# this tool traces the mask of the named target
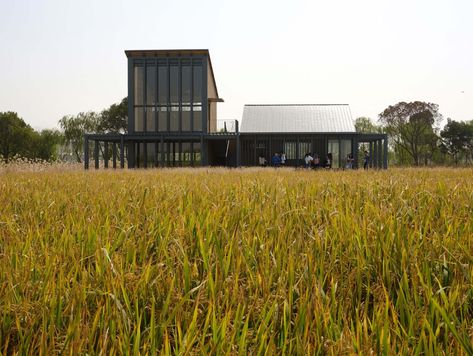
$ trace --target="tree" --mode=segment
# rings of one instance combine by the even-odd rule
[[[57,159],[57,151],[58,146],[64,142],[64,135],[59,131],[55,129],[45,129],[40,132],[37,136],[37,141],[34,146],[35,148],[35,157],[47,161],[53,161]]]
[[[103,133],[126,133],[128,120],[127,113],[128,115],[128,109],[127,98],[124,98],[121,102],[116,104],[112,104],[109,108],[102,111],[100,115],[97,131]]]
[[[378,133],[382,132],[382,127],[379,126],[373,123],[371,119],[367,117],[360,117],[356,119],[355,124],[356,132],[363,133]]]
[[[471,159],[473,144],[473,122],[457,122],[449,118],[446,125],[440,133],[442,140],[442,147],[445,151],[445,152],[451,156],[456,164],[458,164],[460,159],[463,157],[467,163],[469,159]]]
[[[438,124],[442,117],[438,110],[438,104],[417,101],[409,103],[400,102],[384,110],[379,116],[381,122],[394,145],[395,152],[401,157],[406,153],[416,166],[420,165],[423,160],[425,164],[432,158],[433,151],[437,146],[438,137],[436,133]]]
[[[77,162],[81,163],[82,161],[81,157],[83,152],[84,134],[97,132],[98,125],[100,121],[99,115],[94,112],[88,112],[86,113],[82,112],[75,116],[64,116],[59,122],[60,127],[64,130],[64,141],[71,149],[76,158]]]
[[[32,157],[32,144],[35,140],[35,131],[19,117],[16,112],[12,112],[0,112],[0,154],[5,162],[8,163],[11,158],[17,155],[27,158]]]

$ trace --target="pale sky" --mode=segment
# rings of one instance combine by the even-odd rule
[[[440,113],[455,120],[473,120],[473,0],[329,0],[319,1],[295,0],[174,1],[129,0],[0,0],[0,111],[15,111],[34,128],[56,127],[61,116],[91,110],[99,111],[127,95],[127,64],[124,49],[209,49],[220,96],[226,101],[218,106],[218,119],[241,119],[244,104],[311,103],[349,103],[354,117],[367,116],[373,119],[385,108],[400,101],[422,100],[440,104]]]

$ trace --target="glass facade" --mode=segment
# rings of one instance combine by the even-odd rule
[[[339,168],[340,166],[340,144],[339,140],[328,140],[328,153],[332,155],[332,168]]]
[[[162,146],[160,141],[150,142],[144,143],[142,142],[134,144],[135,156],[135,168],[172,167],[193,166],[201,166],[201,142],[181,141],[164,142]]]
[[[341,139],[340,142],[340,158],[341,162],[340,165],[341,167],[345,167],[347,160],[347,156],[351,154],[352,154],[352,144],[351,140]]]
[[[205,90],[203,80],[203,58],[154,58],[150,59],[134,59],[134,93],[134,109],[135,119],[134,128],[135,132],[201,132],[203,128],[203,122],[202,107]]]

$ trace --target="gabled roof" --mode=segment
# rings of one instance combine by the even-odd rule
[[[158,50],[125,50],[126,57],[171,57],[189,57],[202,55],[208,57],[208,84],[209,86],[213,85],[213,88],[210,88],[209,93],[212,91],[215,95],[215,97],[209,97],[210,99],[214,99],[214,101],[222,101],[224,100],[219,98],[214,74],[210,57],[209,49],[169,49],[165,50],[162,49]]]
[[[281,104],[279,105],[245,105],[243,115],[240,132],[253,133],[332,133],[355,133],[356,131],[352,118],[350,109],[348,104]]]

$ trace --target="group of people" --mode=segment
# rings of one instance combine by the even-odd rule
[[[313,169],[325,168],[330,169],[332,168],[333,158],[332,152],[327,154],[325,160],[322,161],[318,155],[310,153],[306,153],[304,159],[304,167],[308,169],[312,168]],[[286,165],[287,158],[285,152],[276,152],[271,159],[270,165],[274,167],[280,167]],[[344,167],[346,169],[353,169],[355,166],[355,160],[353,155],[354,154],[350,153],[346,155]],[[363,163],[364,169],[368,168],[370,159],[369,154],[365,150]],[[264,156],[260,155],[258,159],[259,166],[264,167],[268,166],[268,162]]]
[[[286,159],[287,161],[286,154],[283,152],[276,152],[271,159],[271,165],[275,167],[279,167],[287,165],[286,164]],[[265,157],[261,155],[260,155],[258,159],[260,167],[264,167],[268,165],[268,163]]]

